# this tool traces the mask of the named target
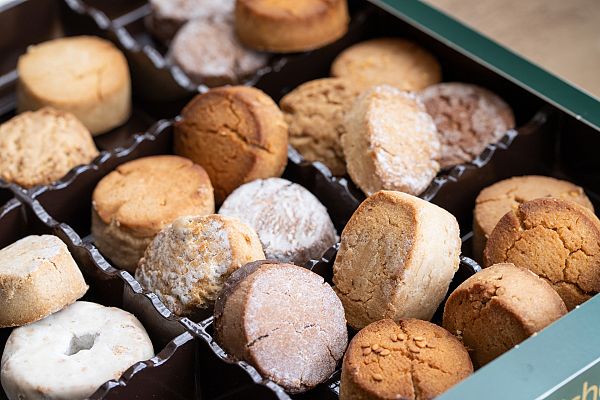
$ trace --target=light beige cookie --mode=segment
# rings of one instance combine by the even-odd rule
[[[343,51],[335,60],[331,68],[332,76],[350,79],[356,85],[365,89],[371,86],[386,84],[394,86],[402,90],[418,91],[441,81],[441,68],[435,57],[415,43],[401,38],[377,38],[356,44]]]
[[[334,263],[333,272],[334,287],[344,306],[348,323],[354,328],[359,329],[379,319],[389,318],[398,321],[404,318],[430,319],[444,298],[454,274],[458,270],[461,242],[458,223],[452,215],[440,207],[405,193],[390,191],[380,191],[366,199],[357,209],[344,229],[341,238],[341,244]]]
[[[330,169],[333,175],[340,176],[345,174],[346,170],[344,157],[340,138],[345,133],[344,117],[353,104],[359,94],[359,90],[355,88],[351,81],[337,78],[322,78],[304,83],[282,98],[280,104],[282,110],[289,127],[290,144],[300,152],[304,158],[310,161],[320,161]]]
[[[213,215],[193,217],[180,217],[161,231],[148,246],[135,275],[141,285],[150,291],[156,293],[163,303],[174,313],[181,316],[191,316],[212,306],[228,277],[236,270],[246,263],[265,258],[261,244],[256,232],[238,219],[213,214]]]
[[[470,375],[474,370],[467,351],[459,341],[443,328],[429,322],[413,319],[407,319],[397,322],[387,319],[374,322],[363,329],[352,339],[344,357],[340,387],[340,400],[382,400],[395,399],[428,400],[433,399]]]
[[[434,122],[426,112],[422,103],[414,94],[401,91],[393,87],[385,85],[372,88],[361,94],[345,117],[345,133],[341,139],[348,172],[353,181],[365,194],[369,195],[381,189],[395,190],[417,195],[424,191],[434,178],[439,170],[440,143]]]
[[[70,112],[74,115],[95,135],[108,131],[126,122],[131,112],[131,86],[128,66],[124,55],[109,41],[94,36],[77,36],[55,39],[29,47],[26,53],[19,58],[17,69],[19,77],[17,96],[18,112],[37,109],[48,106]]]
[[[88,288],[78,267],[68,250],[66,244],[57,237],[49,235],[36,236],[32,235],[19,240],[0,250],[0,327],[8,327],[24,325],[37,321],[51,314],[60,310],[83,296]]]
[[[544,176],[519,176],[500,181],[482,190],[477,197],[473,217],[473,252],[476,259],[481,260],[487,239],[498,222],[507,212],[515,209],[524,202],[538,198],[547,197],[558,198],[573,201],[593,211],[593,206],[581,187],[566,181]]]
[[[342,37],[347,32],[349,19],[347,4],[347,0],[305,0],[299,1],[277,0],[236,0],[235,17],[236,30],[241,42],[250,47],[263,51],[287,53],[312,50],[326,45]]]
[[[444,327],[460,338],[469,351],[474,362],[479,366],[483,366],[559,318],[567,312],[564,302],[548,283],[530,271],[508,263],[509,264],[496,264],[474,275],[462,283],[449,297],[445,305],[443,320]]]
[[[512,263],[519,267],[529,269],[547,281],[556,290],[570,310],[600,292],[600,221],[590,210],[570,201],[550,198],[540,198],[525,202],[502,217],[490,235],[484,253],[484,267],[499,263]]]
[[[8,182],[15,183],[27,188],[39,185],[49,184],[61,178],[76,166],[89,163],[99,154],[88,130],[70,113],[47,107],[37,111],[23,113],[14,117],[0,126],[0,178]]]
[[[207,174],[202,167],[185,158],[171,155],[161,155],[141,158],[121,165],[101,180],[95,188],[92,198],[92,232],[96,247],[118,267],[134,272],[148,245],[159,231],[178,217],[190,215],[205,215],[214,213],[214,200],[212,186]]]

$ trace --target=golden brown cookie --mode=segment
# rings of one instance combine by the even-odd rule
[[[422,193],[435,177],[440,168],[437,160],[440,154],[440,144],[435,124],[416,95],[408,92],[403,92],[391,86],[385,85],[374,87],[362,93],[355,102],[345,118],[345,133],[341,139],[348,172],[353,181],[365,194],[369,195],[381,189],[400,191],[414,195]]]
[[[341,238],[341,243],[333,268],[333,283],[345,309],[348,323],[357,330],[376,320],[389,318],[397,321],[404,318],[430,319],[446,295],[450,283],[458,268],[461,243],[458,223],[453,215],[433,204],[405,193],[390,191],[380,191],[366,199],[355,212],[344,229]]]
[[[506,213],[517,208],[521,203],[538,198],[547,197],[559,198],[573,201],[593,211],[593,206],[581,187],[566,181],[544,176],[519,176],[498,182],[482,190],[476,200],[473,223],[473,252],[476,259],[481,260],[487,239],[498,222]]]
[[[19,76],[17,96],[19,112],[50,106],[73,113],[94,135],[101,134],[126,122],[129,117],[131,109],[131,86],[128,66],[124,55],[109,41],[91,36],[78,36],[56,39],[29,47],[26,54],[20,56],[17,68]]]
[[[340,387],[340,400],[369,400],[388,399],[427,400],[435,398],[468,376],[473,372],[473,367],[467,351],[459,341],[445,329],[429,322],[413,319],[402,320],[397,323],[387,318],[373,323],[361,330],[351,341],[344,357]]]
[[[286,53],[312,50],[326,45],[342,37],[347,31],[349,19],[347,4],[347,0],[304,0],[300,1],[278,0],[236,0],[235,17],[236,31],[242,43],[251,48],[263,51]]]
[[[489,144],[498,142],[506,133],[510,129],[514,128],[515,122],[512,110],[499,96],[484,88],[470,84],[453,82],[451,83],[442,83],[430,86],[421,92],[420,96],[428,112],[432,117],[439,133],[442,146],[440,164],[442,168],[447,168],[458,164],[470,162],[480,155]]]
[[[221,203],[232,191],[242,184],[260,178],[277,177],[282,174],[287,162],[288,129],[282,113],[272,99],[263,92],[252,87],[234,86],[213,89],[192,99],[182,111],[181,118],[175,125],[174,140],[175,152],[194,161],[206,170],[213,184],[217,203]]]
[[[474,275],[462,283],[449,297],[445,305],[443,320],[443,326],[462,340],[476,365],[483,366],[559,318],[567,312],[564,302],[547,282],[528,270],[509,263],[493,265]]]
[[[527,268],[548,281],[561,297],[569,310],[587,300],[600,291],[600,221],[590,210],[570,201],[550,198],[539,198],[520,204],[516,209],[508,212],[497,224],[489,238],[484,253],[484,267],[499,263],[511,263],[523,268]]]
[[[400,38],[377,38],[356,44],[343,51],[334,61],[331,68],[332,76],[350,79],[356,85],[365,89],[371,86],[386,84],[397,87],[402,90],[416,91],[421,90],[430,85],[440,82],[441,78],[441,67],[433,55],[413,42]]]
[[[49,184],[61,178],[76,166],[89,163],[99,154],[93,141],[90,133],[82,123],[70,113],[48,107],[32,112],[25,112],[14,117],[0,126],[0,178],[6,181],[18,184],[24,187]]]
[[[300,152],[304,158],[310,161],[320,161],[330,169],[333,175],[340,176],[345,174],[346,170],[344,157],[340,138],[345,133],[344,116],[351,107],[359,94],[359,90],[353,86],[352,81],[336,78],[325,78],[304,83],[282,98],[280,105],[289,126],[290,144]]]
[[[190,215],[205,215],[214,213],[214,202],[212,185],[204,169],[185,158],[171,155],[162,155],[142,158],[123,164],[100,181],[93,192],[92,205],[92,231],[96,245],[100,251],[119,267],[134,272],[148,245],[159,231],[178,217]]]

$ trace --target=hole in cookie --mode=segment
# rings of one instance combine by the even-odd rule
[[[83,350],[88,350],[92,348],[98,335],[97,333],[93,334],[86,334],[79,336],[73,335],[70,343],[66,353],[67,356],[71,356],[76,354]]]

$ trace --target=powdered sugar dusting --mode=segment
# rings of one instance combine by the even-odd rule
[[[235,0],[151,0],[150,2],[155,12],[167,18],[180,19],[189,19],[231,15],[234,12]]]

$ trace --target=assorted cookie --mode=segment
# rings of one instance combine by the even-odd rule
[[[154,356],[153,346],[143,326],[132,314],[119,309],[88,302],[79,301],[42,320],[13,330],[6,343],[2,357],[0,368],[2,386],[9,400],[26,399],[81,399],[90,397],[103,383],[120,377],[124,371],[137,362],[148,360]]]
[[[333,268],[333,280],[334,288],[344,306],[349,325],[358,330],[372,322],[387,318],[397,321],[406,318],[430,319],[446,295],[450,283],[459,266],[461,242],[458,224],[454,216],[438,206],[405,193],[390,191],[380,191],[367,198],[355,212],[343,231],[340,246]]]
[[[99,154],[88,129],[71,113],[54,109],[49,107],[45,107],[39,110],[25,112],[0,125],[0,178],[7,182],[14,183],[26,188],[42,185],[50,184],[66,175],[74,167],[92,162]]]
[[[349,19],[347,0],[313,0],[291,1],[253,0],[237,0],[235,8],[235,25],[237,34],[242,43],[249,47],[263,51],[285,53],[307,51],[322,47],[339,39],[347,32]]]
[[[94,242],[98,249],[118,267],[134,272],[147,247],[158,232],[178,217],[190,215],[207,215],[215,212],[213,190],[209,177],[202,167],[185,158],[171,155],[161,155],[142,158],[122,164],[99,181],[92,195],[92,223],[91,230],[94,238]]]
[[[356,85],[365,89],[372,86],[387,84],[406,91],[418,91],[441,81],[441,67],[435,57],[415,43],[402,38],[378,38],[361,42],[350,47],[339,54],[331,66],[331,76],[345,78],[352,81]]]
[[[17,91],[17,112],[35,110],[48,106],[72,113],[94,136],[106,132],[126,122],[131,113],[131,86],[128,65],[124,55],[109,41],[91,36],[77,36],[56,39],[28,47],[27,52],[19,58],[17,69],[19,77]]]
[[[55,236],[49,235],[36,236],[32,235],[19,240],[12,244],[0,250],[0,327],[11,327],[29,324],[40,320],[74,302],[85,294],[88,288],[78,267],[67,248],[64,242]]]
[[[500,181],[482,190],[477,197],[473,214],[473,252],[478,261],[482,259],[483,253],[487,240],[498,222],[507,212],[515,209],[524,202],[538,198],[547,197],[558,198],[573,201],[593,211],[592,204],[584,192],[582,188],[569,182],[545,176],[519,176]]]
[[[568,312],[564,303],[556,292],[546,281],[527,269],[508,263],[501,263],[493,265],[474,275],[462,283],[449,297],[444,307],[443,326],[458,337],[468,349],[476,365],[483,366],[559,318]]]
[[[368,196],[382,189],[400,191],[414,195],[422,193],[432,181],[440,169],[438,161],[441,148],[435,124],[416,95],[387,85],[370,88],[359,96],[345,117],[345,132],[341,139],[342,146],[347,165],[347,170],[354,183]]]
[[[512,263],[519,267],[529,269],[547,281],[559,294],[569,310],[584,302],[600,291],[600,220],[592,211],[572,201],[552,198],[537,198],[523,203],[503,216],[492,232],[485,247],[483,261],[485,267],[500,263]]]
[[[256,88],[239,86],[217,88],[196,96],[182,109],[181,118],[175,123],[174,140],[175,153],[187,158],[200,165],[207,171],[214,188],[215,200],[219,205],[234,190],[241,185],[256,179],[281,176],[287,162],[288,128],[281,111],[268,95]]]
[[[466,349],[454,336],[444,329],[434,324],[422,320],[406,319],[396,322],[389,319],[384,319],[372,323],[361,330],[350,342],[343,361],[340,388],[340,400],[387,399],[405,399],[422,400],[433,399],[470,375],[474,369]]]
[[[430,86],[421,92],[420,96],[428,112],[432,117],[438,131],[441,143],[441,155],[439,161],[442,168],[448,168],[455,165],[472,161],[484,151],[487,145],[498,141],[505,135],[507,131],[515,126],[514,116],[510,107],[498,96],[486,89],[475,85],[463,83],[441,83]]]
[[[341,138],[345,132],[344,118],[356,99],[360,92],[351,81],[338,78],[322,78],[304,83],[289,93],[281,99],[280,105],[289,128],[289,142],[307,161],[320,161],[329,168],[333,175],[340,176],[346,174],[346,165],[341,142]]]
[[[227,278],[236,270],[248,262],[265,258],[259,238],[254,230],[238,219],[213,214],[208,216],[181,217],[175,220],[161,231],[148,246],[135,274],[136,278],[144,288],[156,294],[169,310],[180,316],[195,316],[212,306]]]
[[[329,378],[342,358],[347,345],[348,337],[342,304],[330,286],[318,275],[302,267],[274,261],[258,261],[244,265],[230,276],[216,302],[214,315],[216,340],[233,359],[246,361],[252,365],[265,377],[280,385],[290,393],[299,393],[310,389]]]
[[[240,219],[254,229],[257,233],[263,246],[266,258],[301,265],[312,259],[319,259],[324,252],[336,243],[337,239],[336,231],[326,209],[313,194],[301,186],[281,178],[271,178],[263,180],[258,180],[242,185],[229,195],[219,210],[219,214]]]

